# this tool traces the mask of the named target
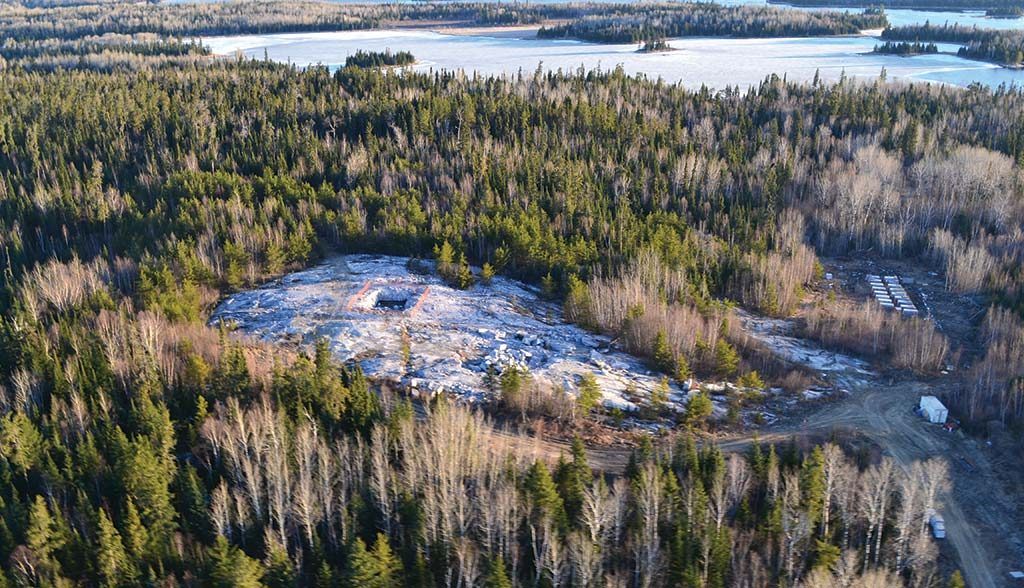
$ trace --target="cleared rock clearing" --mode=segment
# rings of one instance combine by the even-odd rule
[[[489,370],[498,374],[511,367],[524,371],[539,382],[562,387],[574,395],[581,376],[593,372],[602,390],[604,406],[632,410],[647,402],[661,378],[633,356],[615,350],[608,338],[590,333],[562,320],[560,306],[543,301],[531,288],[509,279],[495,278],[489,285],[477,284],[465,291],[450,288],[432,274],[413,271],[407,258],[365,255],[350,255],[333,258],[315,267],[289,275],[254,290],[236,294],[222,301],[212,316],[212,322],[233,322],[244,333],[269,341],[296,341],[306,345],[326,336],[333,352],[343,361],[358,361],[368,376],[400,382],[419,394],[449,393],[469,402],[477,402],[493,394],[484,381]],[[688,391],[671,383],[669,403],[678,411],[685,407]]]

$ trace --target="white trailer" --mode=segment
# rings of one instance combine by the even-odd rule
[[[934,396],[922,396],[920,399],[919,408],[923,417],[932,423],[943,424],[948,420],[948,409]]]

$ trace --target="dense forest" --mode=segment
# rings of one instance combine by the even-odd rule
[[[589,41],[607,43],[637,43],[651,38],[697,36],[770,37],[818,36],[827,35],[854,34],[866,29],[884,28],[888,24],[883,11],[868,10],[861,14],[850,14],[842,12],[813,12],[789,10],[767,6],[725,6],[709,3],[685,4],[645,4],[623,4],[562,24],[541,27],[537,36],[544,38],[573,37]]]
[[[842,487],[878,495],[881,507],[841,513],[839,503],[818,507],[816,453],[790,452],[778,467],[738,460],[732,467],[672,465],[672,458],[641,458],[621,491],[623,535],[580,543],[585,521],[574,487],[605,496],[583,466],[527,464],[495,472],[492,461],[431,466],[430,439],[472,444],[471,460],[483,459],[463,422],[412,424],[399,400],[380,401],[357,371],[332,365],[326,351],[296,357],[240,345],[201,322],[216,293],[256,282],[336,248],[427,255],[441,239],[506,273],[536,280],[551,275],[581,323],[618,330],[617,307],[645,309],[627,328],[633,345],[657,347],[660,331],[670,333],[661,359],[727,375],[728,352],[701,352],[718,328],[711,300],[724,295],[768,313],[787,313],[815,269],[805,238],[828,254],[872,247],[881,252],[944,256],[953,289],[992,291],[1009,307],[1022,308],[1013,240],[1020,223],[1021,94],[878,84],[794,85],[771,79],[752,92],[696,92],[611,72],[472,80],[456,74],[392,75],[354,67],[336,72],[245,61],[136,73],[4,71],[2,89],[4,307],[3,360],[4,554],[12,582],[59,580],[131,585],[140,578],[226,585],[257,581],[363,585],[364,573],[389,578],[384,585],[469,581],[484,574],[560,584],[597,574],[643,584],[719,585],[738,576],[757,586],[783,579],[828,585],[830,574],[867,573],[925,582],[933,559],[921,537],[919,498],[891,499],[898,482],[890,465],[848,470],[860,480]],[[991,350],[976,366],[986,375],[958,401],[979,418],[1019,418],[1020,315],[996,309],[985,324]],[[671,271],[609,271],[648,250]],[[719,498],[722,471],[746,480],[726,503]],[[634,286],[649,273],[669,290]]]
[[[11,10],[5,60],[37,60],[34,67],[0,67],[0,586],[428,586],[927,586],[944,582],[926,515],[945,490],[940,462],[921,462],[908,469],[833,445],[758,444],[730,456],[695,437],[709,424],[706,396],[678,417],[680,430],[657,448],[643,435],[623,475],[593,471],[579,441],[556,463],[524,458],[510,433],[496,433],[485,415],[439,401],[416,406],[332,358],[325,343],[310,349],[270,348],[206,323],[216,299],[337,251],[372,251],[470,262],[538,284],[581,326],[610,334],[672,378],[694,373],[762,386],[754,369],[773,382],[782,379],[730,318],[731,303],[774,316],[790,315],[821,271],[817,253],[917,257],[943,271],[949,290],[987,297],[991,307],[981,323],[981,350],[952,404],[968,420],[1019,425],[1024,417],[1024,247],[1024,93],[870,82],[797,85],[772,77],[748,91],[688,89],[611,70],[483,78],[454,72],[396,73],[370,68],[297,68],[261,61],[212,58],[186,39],[215,26],[240,27],[241,19],[96,20],[90,33],[84,14],[104,7],[72,7],[57,21],[51,11]],[[809,318],[806,331],[827,344],[880,355],[900,368],[932,373],[944,363],[950,343],[929,323],[825,303]],[[483,411],[512,421],[529,382],[503,381]],[[407,8],[365,7],[366,17]]]
[[[1018,30],[981,29],[957,25],[947,25],[937,26],[926,23],[922,25],[890,28],[883,31],[882,38],[900,41],[924,42],[928,41],[958,43],[963,44],[958,53],[961,57],[992,61],[1008,66],[1016,67],[1024,63],[1024,31]]]

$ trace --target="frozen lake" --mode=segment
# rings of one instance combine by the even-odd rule
[[[365,31],[207,37],[202,41],[218,54],[242,53],[259,59],[266,55],[273,60],[303,66],[318,64],[339,67],[355,50],[407,50],[418,59],[417,70],[461,70],[489,75],[530,73],[540,65],[549,70],[612,69],[620,64],[628,74],[640,74],[693,87],[704,85],[719,89],[729,86],[749,87],[773,73],[798,81],[811,81],[818,71],[822,80],[835,81],[841,76],[875,78],[885,69],[889,78],[936,82],[965,86],[975,82],[995,87],[1002,83],[1024,85],[1024,72],[943,54],[909,57],[869,54],[879,40],[872,36],[765,39],[689,38],[670,40],[675,52],[648,54],[637,53],[635,45],[607,45],[568,40],[538,40],[530,29],[513,33],[462,35],[416,30],[377,30]],[[942,51],[955,51],[956,45],[942,44]],[[963,17],[962,13],[935,13]]]

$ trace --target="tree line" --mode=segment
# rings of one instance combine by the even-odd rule
[[[853,34],[865,29],[884,28],[888,24],[883,11],[870,10],[860,14],[841,12],[811,12],[765,6],[726,6],[710,3],[623,4],[561,24],[545,26],[537,31],[540,38],[573,37],[589,41],[605,43],[638,43],[652,38],[698,36],[762,37],[795,37]]]
[[[882,38],[900,41],[926,42],[924,41],[958,43],[963,45],[957,52],[962,57],[996,62],[1006,66],[1016,67],[1024,63],[1024,32],[1019,30],[981,29],[974,26],[952,25],[946,24],[938,26],[926,24],[889,28],[883,31]]]
[[[1018,18],[1024,16],[1024,6],[1016,6],[1006,6],[986,9],[986,16],[994,18]]]
[[[951,11],[968,10],[986,10],[993,9],[1000,10],[1017,8],[1022,6],[1021,0],[893,0],[883,3],[870,0],[796,0],[792,1],[770,0],[774,3],[810,7],[839,7],[868,8],[883,5],[889,8],[903,8],[929,10],[947,10]]]

